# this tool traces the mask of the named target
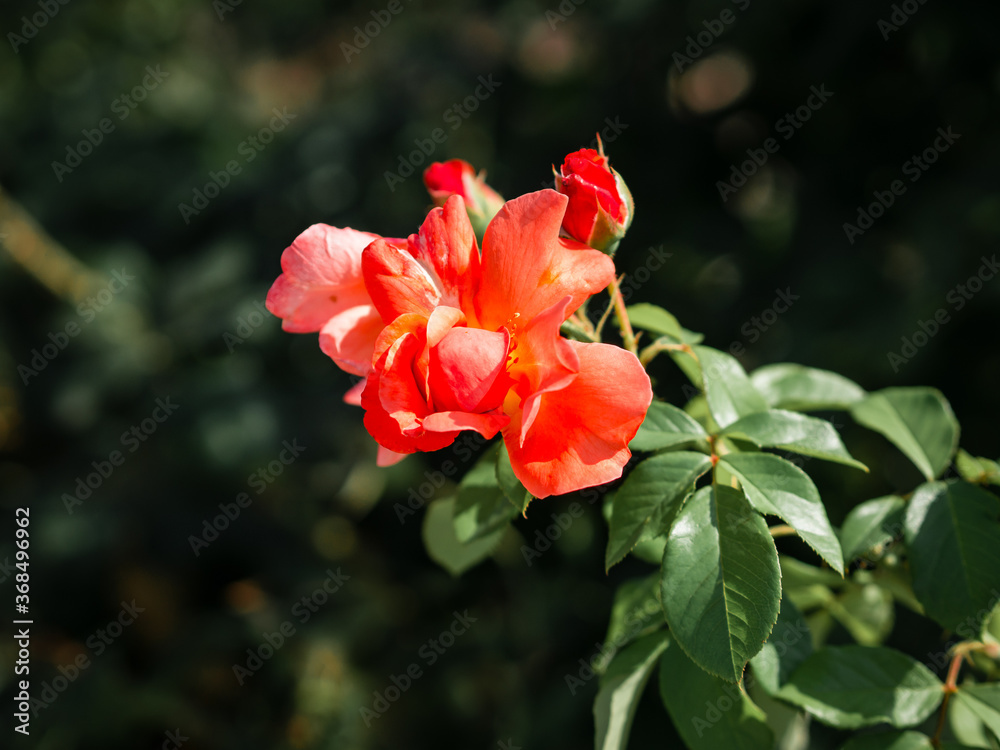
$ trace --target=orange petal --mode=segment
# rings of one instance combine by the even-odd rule
[[[498,408],[503,402],[512,382],[505,372],[509,342],[509,336],[505,330],[494,332],[475,328],[461,327],[452,329],[437,345],[430,349],[429,374],[428,382],[431,399],[435,410],[480,413]]]
[[[566,313],[571,314],[589,296],[608,286],[614,278],[614,263],[609,257],[578,242],[558,237],[567,203],[567,197],[552,190],[543,190],[508,201],[492,220],[485,233],[483,245],[481,286],[475,301],[477,317],[482,328],[494,330],[507,323],[516,312],[522,320],[530,320],[565,297],[571,297]]]
[[[569,341],[579,358],[580,370],[576,378],[565,388],[542,394],[537,413],[522,443],[520,439],[521,415],[512,415],[511,423],[504,431],[504,437],[515,474],[530,493],[539,498],[602,484],[619,478],[631,455],[627,446],[642,422],[653,396],[649,379],[636,357],[627,351],[611,345]]]
[[[471,312],[475,283],[478,278],[480,261],[476,238],[468,217],[463,198],[456,195],[448,199],[442,208],[432,209],[425,219],[418,233],[410,236],[408,248],[410,253],[436,275],[442,295],[440,303]]]
[[[474,430],[487,439],[494,437],[510,421],[507,416],[498,411],[481,414],[474,414],[457,411],[445,411],[433,413],[423,420],[423,426],[429,431],[450,434],[456,430]]]
[[[431,273],[408,252],[382,240],[377,240],[367,247],[362,254],[362,267],[365,285],[373,303],[387,325],[401,315],[409,313],[419,313],[428,316],[441,299],[441,291]]]

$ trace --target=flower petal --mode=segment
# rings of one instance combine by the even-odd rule
[[[475,284],[478,279],[480,259],[474,231],[470,223],[463,198],[457,195],[449,198],[441,208],[432,209],[425,219],[418,233],[410,236],[408,242],[409,252],[435,275],[441,294],[441,304],[471,311]]]
[[[331,317],[321,329],[319,337],[320,348],[326,354],[342,369],[355,375],[365,375],[370,368],[376,340],[383,328],[382,318],[371,304],[365,304],[346,309]]]
[[[566,314],[572,313],[589,296],[608,286],[614,278],[614,263],[609,257],[580,243],[559,236],[568,198],[552,190],[543,190],[508,201],[493,219],[486,231],[483,244],[481,285],[475,303],[476,313],[480,326],[491,331],[505,325],[516,312],[525,320],[530,320],[566,296],[571,298]]]
[[[362,268],[365,286],[374,305],[387,325],[401,315],[408,313],[420,313],[427,317],[441,300],[442,293],[431,273],[406,250],[401,249],[385,241],[378,240],[367,246],[362,255]]]
[[[475,328],[461,327],[452,329],[430,352],[428,385],[434,410],[479,413],[498,408],[503,402],[512,382],[506,373],[509,336],[505,330],[494,332]]]
[[[457,411],[443,411],[431,414],[423,420],[424,428],[429,431],[450,433],[455,430],[474,430],[487,440],[492,438],[504,427],[509,423],[509,417],[498,411],[494,411],[482,414],[474,414]]]
[[[336,314],[352,307],[370,303],[362,278],[361,259],[363,249],[374,240],[380,239],[378,235],[346,228],[339,228],[317,223],[302,232],[283,253],[281,259],[282,272],[269,291],[266,301],[267,309],[282,320],[282,329],[295,333],[306,333],[318,331]]]
[[[649,379],[636,357],[627,351],[611,345],[569,341],[579,358],[580,370],[575,379],[565,388],[544,393],[532,425],[522,444],[519,438],[521,415],[514,415],[504,434],[514,473],[532,495],[540,498],[602,484],[619,478],[631,454],[627,446],[642,422],[653,396]]]

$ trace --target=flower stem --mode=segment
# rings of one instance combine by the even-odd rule
[[[624,345],[627,350],[638,356],[637,339],[632,328],[621,292],[620,284],[624,276],[614,278],[608,290],[614,304],[615,311]]]

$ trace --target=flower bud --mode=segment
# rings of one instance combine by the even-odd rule
[[[424,183],[435,205],[441,207],[451,195],[460,195],[464,200],[470,220],[477,235],[481,237],[487,225],[504,203],[503,198],[485,183],[485,172],[476,175],[471,164],[463,160],[455,159],[445,162],[434,162],[423,173]]]
[[[603,152],[603,146],[598,138],[599,150],[587,148],[569,154],[555,176],[556,190],[568,196],[569,202],[563,222],[563,229],[569,236],[594,248],[612,255],[632,221],[634,210],[631,194],[620,175],[609,166],[609,161]]]

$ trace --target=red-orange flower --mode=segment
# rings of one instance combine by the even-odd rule
[[[429,214],[418,234],[410,236],[406,249],[383,240],[373,241],[362,253],[362,271],[369,296],[386,326],[376,340],[373,365],[361,398],[367,429],[381,445],[400,454],[448,446],[462,430],[472,429],[489,439],[501,430],[515,473],[531,494],[543,498],[618,479],[630,455],[627,445],[641,424],[652,397],[649,378],[633,354],[611,345],[573,342],[559,336],[560,325],[587,297],[611,284],[615,271],[608,256],[559,235],[568,198],[547,189],[505,203],[486,230],[481,259],[463,200],[457,195]]]
[[[624,235],[632,219],[633,209],[632,198],[623,180],[610,166],[609,161],[602,151],[586,148],[567,155],[556,176],[556,189],[569,197],[569,204],[563,224],[563,228],[567,234],[585,244],[601,250],[613,248]]]
[[[504,203],[503,198],[485,182],[484,172],[477,175],[471,164],[461,159],[454,159],[444,162],[434,162],[423,173],[424,183],[435,205],[441,208],[452,195],[458,195],[462,197],[474,227],[480,234]]]

